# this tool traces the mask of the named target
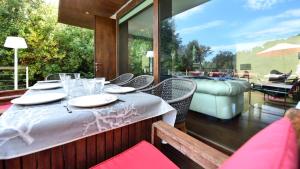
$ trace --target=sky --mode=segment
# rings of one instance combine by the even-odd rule
[[[264,42],[272,40],[286,38],[295,35],[300,34],[300,0],[212,0],[173,17],[176,27],[176,32],[180,34],[184,45],[185,44],[192,40],[198,40],[200,44],[211,46],[213,50],[217,51],[222,50],[229,50],[235,52],[245,50],[250,50],[256,46],[261,46]]]

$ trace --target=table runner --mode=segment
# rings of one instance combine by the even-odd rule
[[[159,97],[140,92],[136,92],[117,96],[122,100],[106,106],[94,108],[77,108],[69,106],[72,113],[69,114],[65,106],[67,101],[66,99],[56,102],[46,104],[29,106],[14,105],[0,116],[0,159],[9,159],[37,152],[74,141],[86,137],[97,134],[151,118],[163,115],[163,120],[171,125],[174,125],[176,117],[176,110]],[[29,90],[24,94],[27,95],[54,93],[63,93],[63,89],[50,90],[37,91]],[[83,95],[83,91],[82,87],[78,87],[73,92],[78,96]]]

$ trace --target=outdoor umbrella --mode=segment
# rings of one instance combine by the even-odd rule
[[[257,53],[257,55],[262,56],[283,56],[289,54],[297,53],[300,52],[300,45],[298,44],[283,43],[279,43],[272,47]]]

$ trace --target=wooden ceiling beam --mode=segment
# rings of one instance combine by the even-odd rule
[[[107,18],[111,17],[114,13],[120,9],[125,3],[129,1],[130,0],[60,0],[59,5],[59,13],[58,20],[59,22],[75,26],[78,26],[90,29],[94,29],[94,20],[95,16],[99,16]]]

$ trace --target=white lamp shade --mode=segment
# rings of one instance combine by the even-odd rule
[[[18,37],[16,37],[8,36],[6,39],[4,46],[4,47],[18,49],[27,48],[27,45],[24,38]]]
[[[147,56],[149,58],[153,58],[154,54],[153,51],[147,51],[146,57]]]

